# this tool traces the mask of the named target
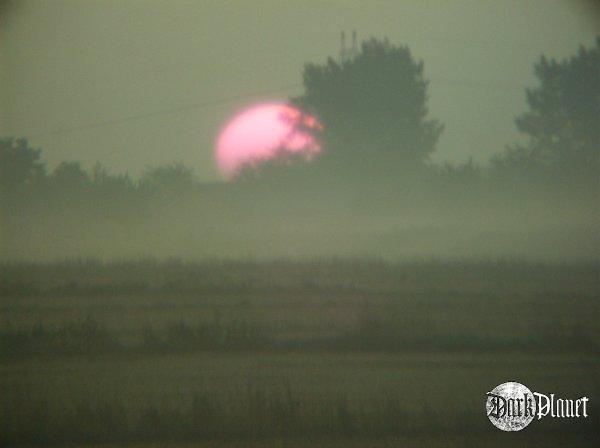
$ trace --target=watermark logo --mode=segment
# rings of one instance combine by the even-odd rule
[[[499,385],[490,392],[487,393],[486,408],[488,417],[493,424],[498,428],[504,431],[518,431],[529,425],[534,418],[536,409],[536,405],[533,394],[527,387],[520,383],[516,382],[508,382]]]
[[[588,417],[587,406],[590,398],[584,397],[575,400],[569,399],[555,398],[554,394],[547,395],[532,391],[523,384],[516,382],[507,382],[497,386],[491,391],[486,394],[486,412],[489,419],[498,429],[505,431],[520,431],[531,423],[535,418],[540,419],[547,416],[555,418],[567,418]]]

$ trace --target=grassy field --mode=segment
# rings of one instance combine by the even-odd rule
[[[597,446],[600,425],[597,402],[600,397],[600,266],[596,263],[557,265],[510,262],[448,262],[430,261],[392,263],[370,260],[273,261],[269,262],[211,260],[199,263],[148,261],[126,263],[72,262],[48,264],[5,264],[0,267],[1,316],[0,327],[0,442],[6,445],[198,446],[292,446]],[[590,418],[574,420],[544,419],[513,435],[493,428],[484,413],[485,394],[500,382],[520,381],[533,390],[568,397],[590,396]]]

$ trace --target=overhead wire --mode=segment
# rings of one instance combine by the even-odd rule
[[[28,137],[35,137],[57,135],[98,128],[149,118],[157,116],[173,114],[216,106],[233,102],[242,99],[246,99],[262,95],[266,95],[290,90],[301,86],[301,84],[291,84],[273,89],[232,96],[206,101],[184,105],[176,107],[152,111],[151,112],[136,114],[109,120],[63,128],[50,131],[44,131],[31,133],[27,133]]]
[[[169,108],[131,115],[103,121],[61,128],[49,131],[39,131],[31,133],[24,133],[30,138],[58,135],[87,130],[105,127],[150,118],[158,116],[175,114],[194,110],[198,110],[221,105],[244,99],[248,99],[258,96],[279,93],[302,87],[302,84],[296,83],[282,86],[272,89],[226,97]],[[489,90],[504,90],[523,89],[526,87],[516,84],[502,84],[486,83],[464,79],[434,78],[432,84],[438,84],[454,86],[461,86],[471,88],[479,88]]]

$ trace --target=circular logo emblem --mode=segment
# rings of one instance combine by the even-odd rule
[[[527,387],[520,383],[516,382],[506,382],[495,387],[492,391],[487,393],[486,406],[486,412],[489,419],[498,429],[505,431],[518,431],[526,427],[533,420],[536,410],[536,403],[534,395]]]

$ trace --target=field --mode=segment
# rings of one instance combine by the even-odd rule
[[[202,262],[165,261],[111,262],[83,261],[44,264],[4,263],[0,268],[1,317],[0,326],[0,442],[9,445],[228,447],[303,446],[547,446],[550,442],[570,446],[597,446],[600,425],[597,402],[600,397],[600,264],[544,264],[509,261],[418,261],[398,263],[361,259],[251,261],[209,260]],[[497,385],[514,379],[537,391],[571,398],[590,397],[588,419],[544,419],[513,435],[496,430],[487,419],[484,408],[486,393]]]

